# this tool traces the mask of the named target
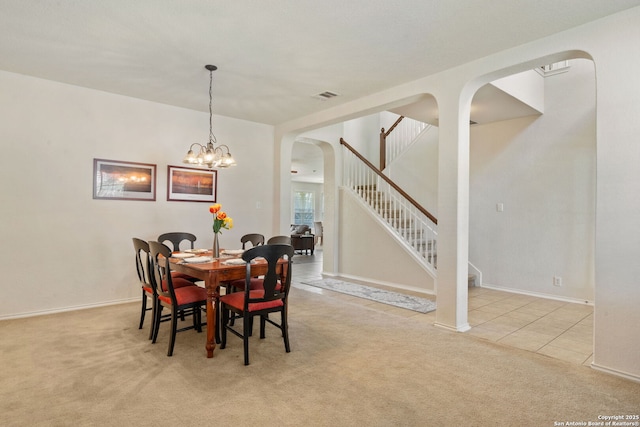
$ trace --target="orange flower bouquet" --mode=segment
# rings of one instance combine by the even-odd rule
[[[210,206],[209,210],[214,216],[213,226],[213,230],[215,234],[221,233],[221,229],[229,229],[233,228],[233,219],[227,215],[222,209],[221,211],[222,205],[217,203]]]

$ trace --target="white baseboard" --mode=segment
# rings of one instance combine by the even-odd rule
[[[519,294],[543,298],[556,300],[566,302],[582,304],[590,305],[594,305],[592,301],[582,299],[567,297],[560,296],[556,295],[530,291],[526,291],[519,289],[505,287],[499,286],[483,283],[480,287],[495,290]]]
[[[435,321],[434,326],[450,331],[455,332],[465,332],[470,330],[471,328],[469,324],[467,323],[459,327],[454,327],[437,322],[436,323]]]
[[[5,320],[22,318],[39,316],[59,313],[94,308],[115,305],[140,301],[140,296],[128,299],[116,300],[105,302],[60,308],[53,309],[20,313],[0,316],[0,321]]]
[[[593,369],[615,376],[621,377],[628,380],[635,382],[640,383],[640,376],[624,372],[592,363],[591,366]]]

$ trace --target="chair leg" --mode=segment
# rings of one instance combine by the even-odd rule
[[[221,318],[221,314],[220,312],[221,306],[218,300],[216,299],[213,304],[215,317],[215,325],[214,338],[216,343],[219,344],[221,341],[220,332],[224,325],[220,320]]]
[[[142,329],[143,327],[145,316],[147,309],[147,297],[146,293],[143,289],[142,291],[141,314],[140,318],[139,329]]]
[[[168,350],[167,356],[172,356],[173,351],[174,347],[176,334],[177,330],[177,326],[178,314],[175,309],[172,309],[171,318],[171,331]]]
[[[226,347],[227,329],[227,324],[229,320],[229,312],[223,305],[221,306],[222,310],[221,317],[222,315],[222,320],[218,327],[219,330],[220,328],[221,334],[221,339],[220,348],[223,349]]]
[[[265,330],[266,323],[266,319],[268,316],[268,314],[264,315],[261,315],[260,318],[260,339],[264,339],[266,337]]]
[[[152,317],[150,331],[148,339],[150,340],[153,339],[154,331],[156,324],[157,306],[157,302],[154,298],[152,301]]]
[[[249,339],[251,328],[251,324],[250,320],[253,316],[248,316],[245,312],[243,320],[243,337],[244,359],[244,366],[249,365]]]
[[[163,307],[160,303],[158,303],[155,316],[153,330],[153,334],[152,343],[156,343],[158,332],[159,330]]]
[[[227,286],[225,294],[228,294],[236,291],[235,287],[231,286]],[[232,326],[235,324],[235,318],[233,317],[231,317],[229,325]]]
[[[286,309],[281,311],[281,326],[284,343],[286,352],[289,353],[290,351],[290,346],[289,342],[288,331],[287,314]]]
[[[199,311],[200,307],[194,307],[192,317],[193,327],[197,332],[201,332],[201,329],[199,319]]]

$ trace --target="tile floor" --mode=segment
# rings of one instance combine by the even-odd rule
[[[593,334],[593,306],[565,302],[499,291],[473,286],[469,291],[468,310],[468,319],[471,329],[467,334],[483,339],[489,340],[574,363],[588,365],[592,362]],[[313,255],[299,255],[294,258],[294,270],[293,283],[294,287],[364,305],[378,310],[433,323],[435,319],[435,312],[424,314],[379,303],[306,285],[301,282],[322,278],[322,250],[318,248]],[[389,289],[422,297],[426,295],[395,289]]]

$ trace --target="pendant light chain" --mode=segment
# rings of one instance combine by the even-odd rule
[[[209,93],[209,125],[209,139],[206,144],[192,143],[186,155],[183,160],[183,163],[194,165],[201,167],[206,167],[210,169],[217,168],[228,168],[236,165],[235,159],[233,158],[227,145],[221,145],[215,146],[217,141],[213,132],[213,98],[212,94],[213,78],[213,71],[217,70],[216,65],[206,65],[205,68],[210,72]],[[194,147],[198,147],[197,154],[193,151]]]
[[[215,144],[216,140],[212,130],[213,124],[212,100],[212,80],[213,70],[210,70],[210,75],[209,96],[209,104],[210,122],[210,126],[209,141]]]

